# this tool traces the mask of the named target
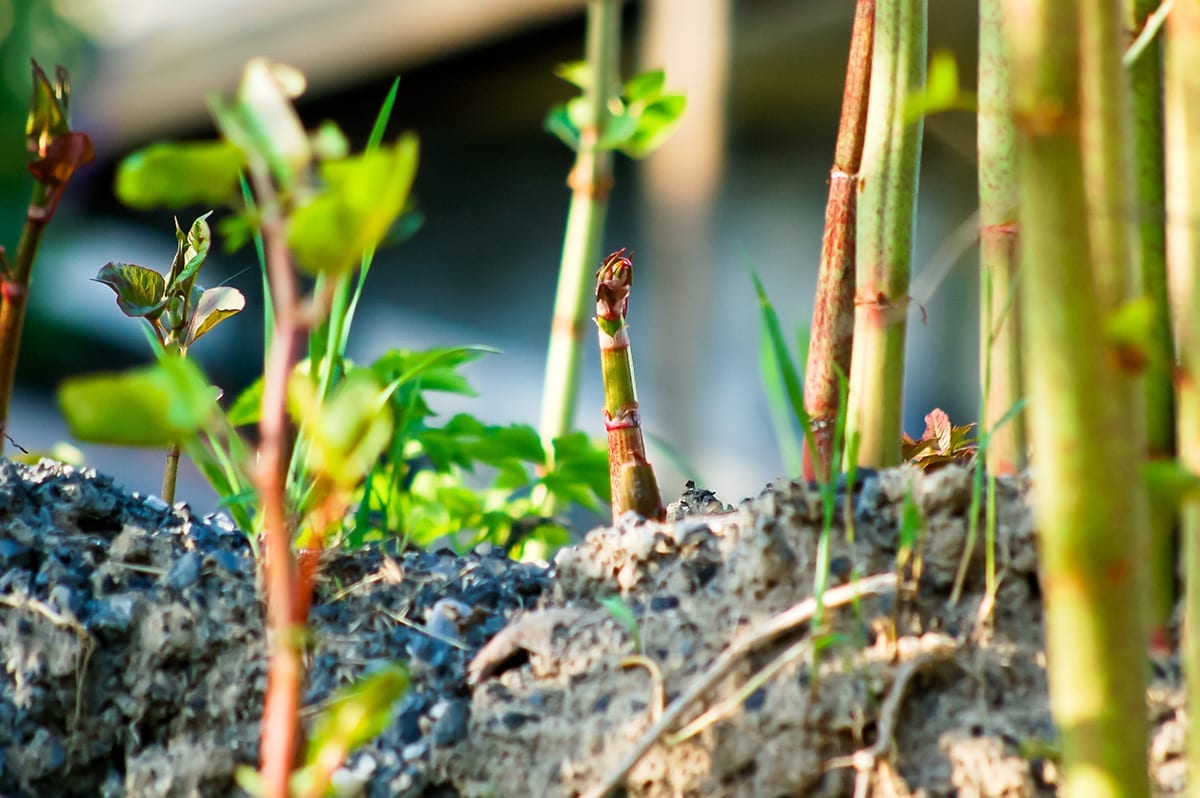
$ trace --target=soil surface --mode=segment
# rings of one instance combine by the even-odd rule
[[[601,785],[678,697],[699,693],[620,782],[628,796],[1053,796],[1057,739],[1048,709],[1033,525],[1023,480],[999,480],[996,590],[994,605],[986,601],[983,531],[969,550],[964,591],[950,602],[956,572],[968,544],[971,474],[953,465],[928,474],[909,468],[860,474],[853,492],[840,485],[829,548],[830,589],[820,625],[811,624],[813,577],[820,559],[821,500],[815,487],[799,482],[779,484],[734,509],[704,491],[688,488],[662,525],[629,517],[560,552],[550,566],[511,562],[500,551],[400,553],[385,546],[326,555],[313,603],[305,718],[312,719],[333,691],[382,664],[407,662],[414,681],[382,735],[352,754],[336,778],[340,796],[575,796]],[[0,460],[0,796],[235,796],[234,769],[255,762],[265,675],[262,592],[250,546],[227,521],[123,491],[109,477],[48,462],[31,467]],[[1182,794],[1182,707],[1177,663],[1156,662],[1147,710],[1154,725],[1151,760],[1159,794]],[[903,518],[924,521],[915,550],[893,588]],[[875,593],[845,602],[856,587],[874,586]],[[725,674],[696,687],[718,665]]]

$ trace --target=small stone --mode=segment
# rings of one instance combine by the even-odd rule
[[[435,722],[432,732],[433,744],[438,747],[445,747],[455,744],[467,736],[470,713],[468,703],[462,700],[447,701],[445,711]]]
[[[196,552],[188,552],[174,562],[167,575],[167,583],[172,589],[180,591],[196,583],[200,577],[202,565],[202,558]]]
[[[0,539],[0,570],[7,570],[11,568],[20,567],[28,568],[31,564],[29,556],[31,549],[27,546],[11,539]]]

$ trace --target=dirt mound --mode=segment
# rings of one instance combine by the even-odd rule
[[[656,721],[679,739],[653,742],[628,771],[627,794],[640,796],[927,795],[1010,796],[1053,795],[1056,737],[1047,706],[1033,527],[1021,481],[1001,480],[999,490],[995,608],[986,612],[983,530],[971,549],[964,594],[953,607],[947,601],[968,537],[970,474],[952,466],[928,475],[909,469],[862,473],[852,494],[840,486],[828,553],[831,582],[819,624],[814,624],[813,578],[820,555],[821,502],[815,487],[783,483],[732,510],[704,491],[688,489],[665,525],[626,519],[561,552],[550,567],[511,562],[488,546],[462,557],[449,551],[401,554],[385,546],[327,556],[313,603],[306,719],[340,686],[391,660],[407,661],[414,680],[385,733],[353,755],[338,776],[341,794],[379,796],[582,795],[621,770]],[[265,677],[261,594],[249,545],[227,522],[123,492],[106,476],[49,463],[30,468],[0,460],[0,795],[237,795],[231,776],[237,765],[254,762]],[[1182,733],[1177,666],[1161,664],[1148,702],[1156,730],[1152,754],[1160,792],[1182,794]],[[919,580],[911,579],[913,560],[894,582],[902,518],[923,520]]]

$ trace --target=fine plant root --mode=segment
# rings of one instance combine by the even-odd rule
[[[773,640],[781,634],[811,620],[817,611],[817,600],[810,597],[755,627],[734,641],[699,675],[693,680],[639,739],[633,747],[599,783],[584,793],[584,798],[602,798],[618,787],[631,770],[649,750],[698,698],[717,684],[744,657],[758,647]],[[897,580],[894,573],[882,573],[830,589],[824,595],[824,608],[832,608],[846,604],[864,596],[890,593],[896,589]]]
[[[848,756],[839,757],[828,761],[823,769],[827,771],[851,767],[856,770],[855,796],[867,796],[872,780],[882,764],[890,764],[891,755],[900,711],[909,688],[915,677],[925,669],[949,659],[960,650],[961,642],[944,635],[927,635],[921,642],[921,651],[899,668],[885,699],[880,707],[877,726],[878,731],[875,743]]]
[[[656,721],[660,718],[665,706],[665,696],[664,681],[661,670],[653,660],[643,655],[632,655],[621,660],[620,664],[623,668],[642,667],[646,669],[652,678],[652,699],[650,704],[652,710],[651,721]]]

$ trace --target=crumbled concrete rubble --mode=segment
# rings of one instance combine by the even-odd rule
[[[551,567],[511,562],[500,551],[400,553],[388,545],[326,555],[313,604],[305,718],[311,719],[334,690],[390,661],[407,661],[414,681],[382,735],[353,754],[337,776],[339,794],[377,796],[575,796],[600,782],[669,704],[731,644],[813,594],[824,506],[816,487],[794,481],[774,486],[734,509],[690,485],[662,524],[629,517],[560,552]],[[827,608],[816,631],[807,623],[752,649],[682,717],[685,724],[711,709],[686,739],[651,746],[625,781],[627,796],[802,796],[889,795],[1035,796],[1055,794],[1055,735],[1047,704],[1033,525],[1022,480],[998,481],[997,588],[994,605],[986,603],[982,525],[969,551],[962,595],[952,607],[949,600],[970,534],[971,473],[949,466],[928,474],[908,468],[860,473],[854,486],[838,485],[827,553],[831,587],[855,584],[860,577],[896,572],[904,517],[923,521],[901,569],[902,589]],[[105,476],[48,462],[31,467],[0,462],[0,795],[235,796],[234,769],[255,762],[265,674],[261,586],[248,540],[224,520],[125,492]],[[1148,707],[1155,725],[1151,754],[1159,793],[1183,794],[1183,729],[1178,667],[1159,663]]]

